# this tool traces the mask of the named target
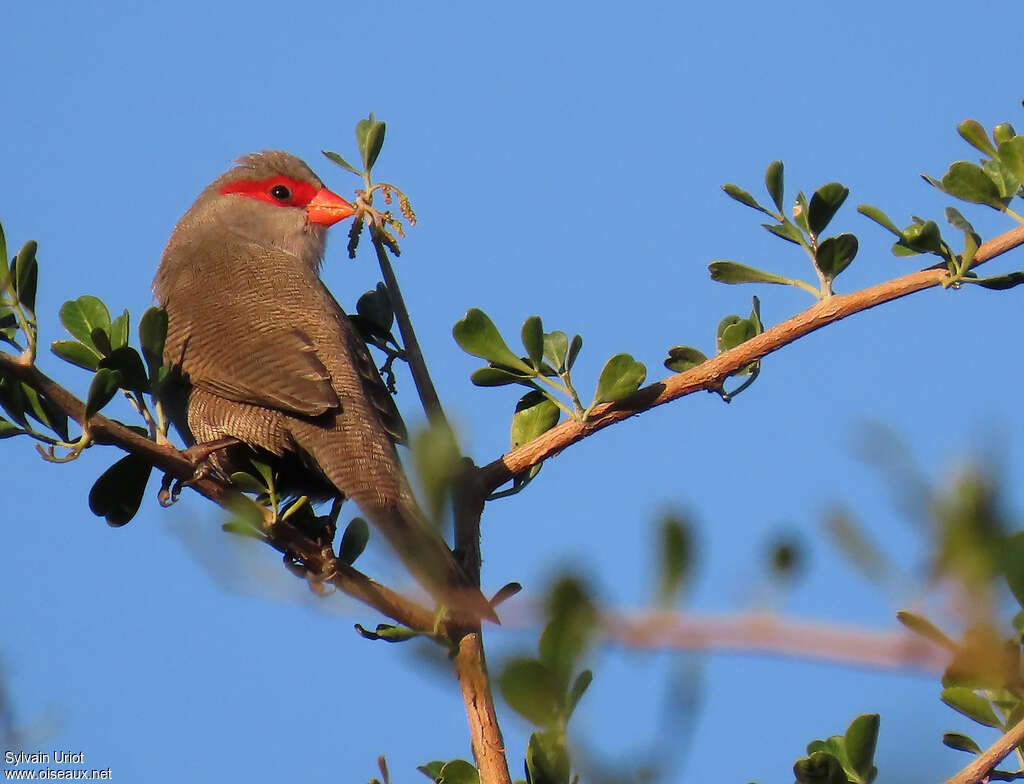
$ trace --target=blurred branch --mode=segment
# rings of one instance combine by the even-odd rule
[[[718,389],[730,374],[812,332],[856,313],[941,284],[948,276],[947,270],[925,269],[850,294],[827,297],[806,310],[694,368],[643,388],[621,401],[595,407],[584,424],[570,418],[539,437],[480,469],[483,485],[491,492],[525,471],[597,431],[638,414],[698,391]],[[1016,228],[982,244],[976,254],[971,267],[975,267],[1024,243],[1024,226]]]

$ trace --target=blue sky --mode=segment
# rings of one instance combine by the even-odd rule
[[[269,2],[69,4],[43,1],[4,5],[0,214],[10,245],[39,240],[41,340],[63,338],[56,314],[62,302],[90,292],[138,317],[151,302],[150,284],[169,231],[199,191],[241,153],[280,147],[303,157],[343,196],[359,183],[318,154],[325,147],[354,157],[353,126],[371,110],[389,126],[378,174],[408,191],[421,221],[404,242],[398,272],[439,389],[469,454],[484,464],[506,449],[514,392],[473,388],[467,376],[477,366],[451,340],[451,326],[469,307],[480,306],[512,337],[529,314],[586,339],[576,381],[589,390],[607,356],[629,350],[659,379],[666,348],[682,342],[709,350],[721,316],[748,312],[754,292],[770,325],[811,304],[804,292],[714,284],[706,263],[724,257],[790,274],[810,273],[800,252],[762,232],[756,215],[726,198],[718,186],[733,181],[759,194],[766,164],[785,159],[789,194],[839,179],[853,192],[832,226],[861,237],[861,255],[836,286],[846,292],[915,268],[889,254],[887,237],[853,210],[862,201],[882,206],[902,226],[912,213],[940,219],[946,200],[917,177],[973,155],[954,130],[964,117],[1021,123],[1021,88],[1004,64],[1019,47],[1019,8],[982,16],[949,1],[772,6],[760,3],[422,3],[289,5]],[[7,687],[19,720],[43,720],[30,747],[82,750],[90,767],[111,768],[115,781],[366,781],[383,752],[398,781],[416,781],[415,764],[470,755],[462,705],[454,681],[411,647],[373,644],[355,636],[352,623],[376,624],[375,614],[341,597],[318,600],[266,550],[222,535],[218,510],[191,496],[167,512],[150,496],[132,525],[111,530],[85,507],[89,485],[116,455],[95,448],[70,466],[43,465],[27,441],[2,441],[6,565],[0,577],[0,653]],[[640,608],[651,600],[654,520],[665,507],[685,509],[699,525],[701,568],[687,605],[696,612],[733,612],[764,606],[762,563],[767,544],[779,529],[807,537],[810,559],[804,581],[773,607],[786,616],[892,630],[895,610],[922,597],[882,595],[834,551],[821,530],[824,510],[845,501],[908,570],[919,573],[926,554],[854,447],[867,422],[890,424],[937,482],[976,450],[998,452],[1008,478],[1022,470],[1022,428],[1014,394],[1022,379],[1013,352],[1020,294],[927,292],[836,325],[766,359],[759,381],[729,407],[708,395],[693,396],[607,430],[553,459],[526,493],[489,506],[484,526],[485,583],[492,589],[516,579],[528,588],[505,612],[523,620],[555,571],[568,565],[591,576],[602,600],[614,608]],[[577,716],[577,739],[609,760],[644,751],[657,731],[664,679],[679,667],[700,672],[700,707],[671,764],[670,781],[786,781],[807,740],[843,729],[858,712],[882,712],[881,780],[926,781],[950,775],[964,760],[938,744],[942,730],[971,728],[938,702],[936,680],[737,655],[672,655],[607,647],[593,657],[596,679]],[[323,277],[348,308],[376,279],[372,258],[347,261],[340,232],[329,249]],[[491,663],[534,645],[537,628],[512,625],[486,634]],[[502,725],[517,775],[529,727],[504,708]],[[84,395],[87,376],[43,352],[42,368]],[[986,238],[1010,228],[1009,221],[984,208],[963,210]],[[382,548],[360,562],[372,573],[402,579]],[[414,425],[418,410],[407,378],[398,401]],[[997,271],[1022,266],[1013,256],[992,265]]]

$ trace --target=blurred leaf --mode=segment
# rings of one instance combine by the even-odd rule
[[[92,338],[92,331],[98,328],[105,331],[109,329],[111,324],[109,313],[103,302],[94,296],[84,295],[74,300],[65,302],[59,313],[62,324],[73,337],[90,347],[96,348]]]
[[[163,354],[166,337],[168,320],[166,311],[158,307],[151,307],[145,311],[139,323],[139,333],[140,343],[149,373],[151,379],[156,377],[158,370],[163,364]]]
[[[259,494],[267,493],[267,488],[261,479],[259,479],[247,471],[237,471],[230,475],[231,482],[238,491]]]
[[[733,184],[727,184],[722,186],[723,191],[733,199],[747,206],[762,212],[774,218],[771,212],[759,204],[750,193]]]
[[[735,284],[756,282],[789,285],[793,285],[792,279],[727,260],[720,260],[709,263],[709,271],[712,279],[721,282],[729,284]]]
[[[488,366],[489,367],[480,368],[473,372],[470,377],[471,382],[476,386],[487,387],[502,386],[514,383],[521,383],[532,377],[524,374],[515,373],[506,369]]]
[[[902,233],[885,213],[879,208],[866,204],[860,204],[856,210],[877,223],[898,237],[902,237]]]
[[[348,171],[362,177],[363,173],[347,162],[340,154],[330,151],[322,150],[322,154],[326,156],[330,160]]]
[[[668,350],[668,357],[664,362],[664,366],[668,369],[677,373],[681,373],[703,364],[708,359],[705,355],[697,349],[687,346],[674,346]]]
[[[693,536],[692,529],[687,520],[676,514],[668,513],[663,517],[660,527],[658,541],[658,550],[660,562],[659,573],[658,602],[663,606],[670,606],[675,603],[689,576],[693,559]]]
[[[967,736],[959,733],[950,733],[943,734],[942,740],[943,744],[950,748],[975,754],[981,754],[982,750],[977,743]]]
[[[808,215],[808,227],[810,232],[817,236],[825,229],[846,199],[850,190],[838,182],[831,182],[818,189],[812,196],[809,204]]]
[[[542,731],[531,735],[528,745],[526,759],[526,768],[530,784],[569,784],[570,762],[564,733],[553,730]]]
[[[535,369],[541,370],[544,352],[544,336],[541,318],[537,316],[531,316],[524,321],[521,331],[522,342]]]
[[[542,727],[554,726],[561,715],[564,694],[563,688],[554,673],[540,661],[532,658],[519,658],[508,662],[498,677],[498,683],[504,698],[515,711],[533,723]]]
[[[566,721],[571,717],[583,695],[589,687],[593,680],[593,673],[589,670],[582,670],[574,681],[567,697],[566,706]]]
[[[363,518],[355,517],[350,521],[345,530],[338,551],[338,558],[345,563],[351,565],[363,552],[370,538],[369,526]]]
[[[532,369],[510,350],[490,318],[480,309],[474,308],[469,310],[464,318],[454,325],[453,334],[456,341],[463,350],[472,355],[483,358],[494,364],[527,374],[532,374]]]
[[[858,241],[855,235],[845,233],[836,236],[827,238],[821,242],[815,255],[815,263],[826,279],[831,281],[847,268],[857,254],[858,248]]]
[[[540,659],[557,679],[560,693],[568,689],[569,681],[579,659],[592,640],[598,621],[597,610],[581,583],[574,578],[563,578],[553,587],[547,603],[548,621],[538,643]]]
[[[1001,728],[1001,724],[997,718],[988,700],[978,695],[971,689],[958,686],[954,686],[943,689],[941,696],[942,701],[955,710],[977,722],[986,726],[997,728]]]
[[[64,340],[51,343],[51,349],[54,354],[68,362],[77,366],[91,371],[95,371],[102,356],[90,345],[70,340]]]
[[[262,534],[265,521],[264,508],[255,501],[240,492],[230,492],[225,496],[224,505],[232,515],[231,520],[226,525],[233,523],[239,524]]]
[[[958,133],[971,145],[983,153],[991,157],[995,157],[996,151],[988,137],[987,133],[982,125],[973,119],[966,119],[957,126]]]
[[[998,551],[1002,573],[1011,591],[1021,607],[1024,608],[1024,531],[1019,531],[1007,536]]]
[[[534,390],[523,396],[517,403],[511,426],[511,444],[514,449],[530,441],[554,427],[558,422],[560,415],[560,408],[540,391]]]
[[[628,353],[620,353],[613,356],[606,362],[600,374],[594,398],[595,404],[619,401],[636,391],[643,382],[646,376],[646,369],[644,365],[636,360]]]
[[[120,375],[119,387],[138,392],[146,392],[149,388],[149,382],[146,371],[141,358],[136,350],[128,345],[113,350],[110,354],[99,361],[99,367],[119,371]]]
[[[412,456],[427,500],[426,507],[431,520],[436,522],[440,519],[453,482],[461,468],[461,453],[454,435],[450,427],[436,423],[418,433],[412,444]]]
[[[897,611],[897,620],[906,627],[915,633],[941,646],[950,651],[955,651],[958,647],[955,641],[942,632],[939,628],[922,616],[906,611]]]
[[[27,310],[34,312],[35,308],[38,274],[38,264],[36,259],[37,243],[33,239],[24,244],[15,259],[13,273],[14,286],[19,300]]]
[[[97,479],[90,491],[88,501],[90,509],[95,515],[105,518],[107,523],[112,526],[121,526],[129,522],[136,514],[141,504],[152,468],[146,460],[135,454],[128,454],[110,467]]]
[[[119,371],[107,368],[100,368],[94,376],[89,389],[84,417],[87,420],[105,406],[115,395],[121,383],[121,375]]]
[[[766,187],[778,211],[781,213],[784,193],[784,165],[782,161],[776,160],[771,163],[766,170],[765,181]]]
[[[1014,176],[1018,182],[1024,182],[1024,136],[1013,136],[999,144],[997,155],[999,160]]]

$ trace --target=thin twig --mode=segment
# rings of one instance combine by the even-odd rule
[[[956,775],[946,781],[945,784],[978,784],[986,779],[999,763],[1012,752],[1014,748],[1024,743],[1024,719],[1012,727],[990,747]]]
[[[717,356],[692,369],[647,386],[622,401],[595,407],[585,423],[567,420],[539,437],[480,469],[483,486],[491,492],[521,473],[597,431],[623,420],[698,391],[716,389],[733,372],[816,330],[854,314],[919,291],[940,285],[948,273],[944,270],[928,269],[909,274],[850,294],[831,296],[731,350]],[[1024,227],[1018,227],[981,245],[971,266],[975,267],[1024,243]]]
[[[481,636],[478,630],[463,635],[459,641],[454,663],[462,691],[471,733],[473,754],[480,773],[481,784],[511,784],[503,737],[498,722],[491,693]]]

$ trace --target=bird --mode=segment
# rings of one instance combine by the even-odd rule
[[[418,506],[395,447],[405,434],[401,416],[356,328],[319,277],[329,226],[355,214],[354,206],[327,188],[305,162],[285,151],[268,150],[244,156],[206,187],[176,225],[165,248],[152,287],[168,321],[163,361],[172,367],[161,398],[166,412],[187,445],[196,446],[233,438],[239,442],[208,455],[209,468],[224,477],[245,468],[254,455],[269,461],[279,474],[282,490],[321,501],[344,496],[353,500],[387,540],[416,579],[441,602],[462,616],[498,622],[495,612]]]

